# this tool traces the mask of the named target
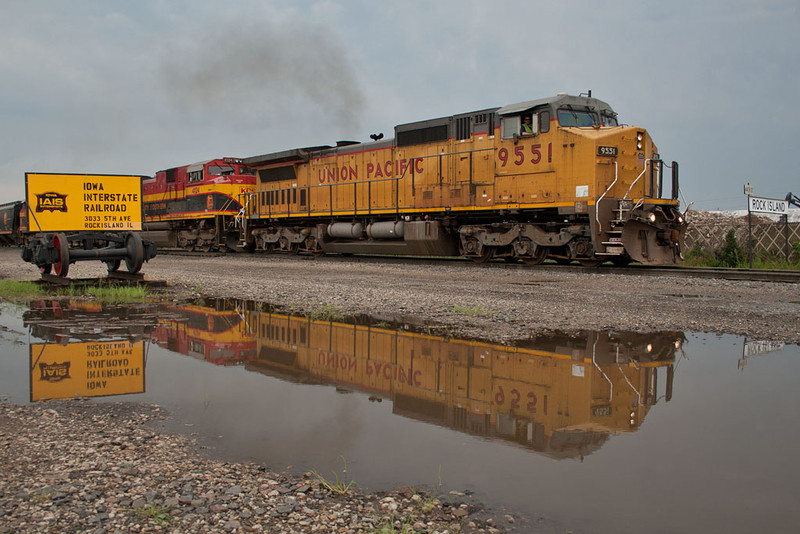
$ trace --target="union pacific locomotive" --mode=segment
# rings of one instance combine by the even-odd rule
[[[256,176],[241,160],[233,158],[221,158],[159,171],[153,178],[144,179],[142,184],[144,205],[145,229],[150,237],[160,246],[176,247],[208,251],[221,248],[234,251],[239,238],[239,233],[235,226],[235,218],[242,207],[239,201],[240,196],[255,189]]]
[[[589,267],[607,260],[622,266],[633,260],[645,263],[679,263],[686,225],[678,201],[678,163],[665,164],[646,129],[621,125],[609,104],[590,96],[563,95],[395,126],[394,137],[365,144],[354,142],[293,149],[243,159],[244,163],[258,172],[255,190],[243,195],[242,245],[260,251],[363,253],[464,256],[481,263],[495,257],[537,264],[549,257],[561,262],[577,261]],[[669,177],[672,181],[666,193],[663,186]],[[671,177],[665,176],[664,167],[671,168]]]

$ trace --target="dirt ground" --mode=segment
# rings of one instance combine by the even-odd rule
[[[166,280],[171,298],[199,296],[257,300],[298,312],[330,312],[342,315],[367,314],[382,320],[399,320],[416,325],[434,326],[457,336],[476,337],[498,342],[522,340],[544,331],[617,330],[642,331],[675,330],[740,335],[755,339],[800,343],[800,284],[738,281],[684,277],[631,275],[576,269],[428,261],[417,263],[406,259],[322,257],[271,255],[230,254],[201,257],[197,256],[158,255],[141,269],[147,280]],[[0,250],[0,277],[25,280],[39,279],[38,269],[20,260],[19,249],[4,248]],[[104,263],[92,261],[73,264],[70,268],[70,279],[105,275]]]

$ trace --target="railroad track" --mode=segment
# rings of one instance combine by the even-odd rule
[[[498,260],[480,264],[461,257],[424,257],[365,255],[352,256],[336,255],[327,255],[323,257],[327,261],[354,261],[368,263],[407,263],[435,265],[449,262],[473,265],[477,268],[512,268],[545,271],[550,270],[612,274],[706,278],[730,280],[773,282],[786,283],[800,283],[800,271],[746,269],[674,266],[670,265],[654,266],[635,264],[625,267],[606,265],[590,268],[577,265],[561,265],[547,261],[541,265],[531,266],[521,263],[510,263]],[[200,252],[171,248],[159,249],[159,254],[190,257],[215,257],[248,253]],[[299,255],[293,257],[299,260],[314,260],[317,256]],[[290,257],[282,254],[271,254],[275,257]]]

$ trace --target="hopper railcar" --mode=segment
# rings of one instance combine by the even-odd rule
[[[537,264],[549,257],[561,262],[578,261],[588,267],[609,260],[621,266],[633,260],[645,263],[680,263],[685,221],[679,209],[677,162],[666,166],[647,130],[618,124],[617,115],[607,103],[590,96],[561,95],[549,98],[395,126],[394,138],[369,143],[341,142],[334,146],[300,148],[243,159],[259,175],[254,191],[243,195],[244,214],[240,244],[260,251],[359,253],[465,256],[479,262],[500,258]],[[671,167],[671,185],[666,192],[665,167]]]
[[[9,203],[0,204],[0,245],[5,246],[17,246],[22,245],[25,241],[28,229],[27,220],[27,209],[24,201],[14,201]]]
[[[238,240],[238,231],[235,226],[235,219],[242,207],[239,201],[240,196],[254,190],[256,178],[253,172],[237,158],[218,158],[194,164],[171,168],[157,172],[155,177],[143,179],[144,216],[145,220],[144,229],[159,246],[208,251],[218,249],[234,250]]]

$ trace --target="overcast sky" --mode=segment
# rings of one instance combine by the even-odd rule
[[[743,184],[751,182],[758,197],[783,198],[789,190],[800,195],[800,172],[797,164],[800,85],[800,7],[798,0],[547,1],[380,1],[154,0],[120,1],[0,0],[0,203],[23,198],[25,171],[153,175],[157,170],[222,156],[243,157],[303,146],[330,144],[343,139],[366,141],[374,131],[391,136],[396,124],[509,104],[567,92],[574,95],[589,90],[617,110],[623,123],[648,128],[665,160],[680,162],[682,198],[700,209],[746,209]]]

